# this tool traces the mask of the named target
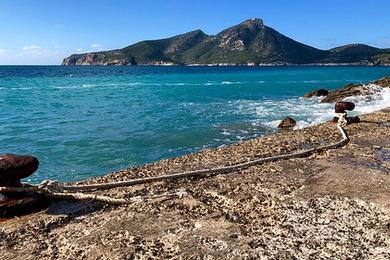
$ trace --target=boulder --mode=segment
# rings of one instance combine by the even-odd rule
[[[20,179],[25,178],[29,176],[37,170],[39,163],[38,159],[32,156],[22,156],[11,154],[0,154],[0,186],[6,186],[11,187],[20,185]]]
[[[307,93],[302,97],[306,98],[314,97],[323,96],[327,96],[329,92],[328,90],[324,89],[317,89],[319,90],[315,90],[311,92]]]
[[[296,121],[292,118],[291,117],[287,117],[283,119],[278,126],[278,128],[291,128],[295,126],[296,125]]]

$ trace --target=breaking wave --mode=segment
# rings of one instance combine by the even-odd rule
[[[332,119],[334,111],[334,103],[321,103],[321,97],[315,97],[310,99],[298,98],[280,101],[275,104],[268,102],[264,104],[253,104],[256,108],[256,112],[260,118],[259,120],[265,120],[268,116],[271,120],[264,122],[265,125],[276,128],[282,118],[290,116],[297,120],[296,128],[301,128],[311,126]],[[364,86],[373,94],[368,96],[347,97],[345,100],[354,102],[356,106],[355,110],[348,113],[353,116],[371,112],[385,108],[390,106],[390,88],[383,88],[371,84]]]

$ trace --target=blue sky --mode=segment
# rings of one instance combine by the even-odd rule
[[[382,48],[390,48],[390,0],[369,0],[272,0],[267,1],[257,0],[241,0],[237,1],[219,0],[98,0],[0,0],[0,64],[60,64],[63,57],[75,53],[121,48],[141,40],[164,38],[196,29],[200,29],[209,34],[214,34],[223,29],[253,17],[263,18],[265,24],[296,40],[322,49],[326,49],[349,43],[363,43]]]

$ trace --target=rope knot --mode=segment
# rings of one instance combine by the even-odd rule
[[[338,120],[337,124],[341,126],[341,127],[345,127],[346,126],[348,122],[346,118],[347,117],[347,113],[345,112],[343,113],[335,113],[334,116],[338,118]]]
[[[58,192],[62,191],[62,187],[59,182],[50,180],[44,180],[38,185],[38,189],[43,190],[46,192]]]

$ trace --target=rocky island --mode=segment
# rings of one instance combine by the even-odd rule
[[[170,66],[177,65],[200,66],[262,66],[301,65],[305,64],[318,65],[390,65],[390,49],[381,49],[362,44],[351,44],[327,50],[322,50],[303,44],[283,35],[270,27],[266,26],[261,19],[254,18],[224,30],[214,35],[209,35],[200,30],[197,30],[161,40],[149,40],[136,43],[121,49],[72,55],[63,59],[62,65],[147,65]]]

